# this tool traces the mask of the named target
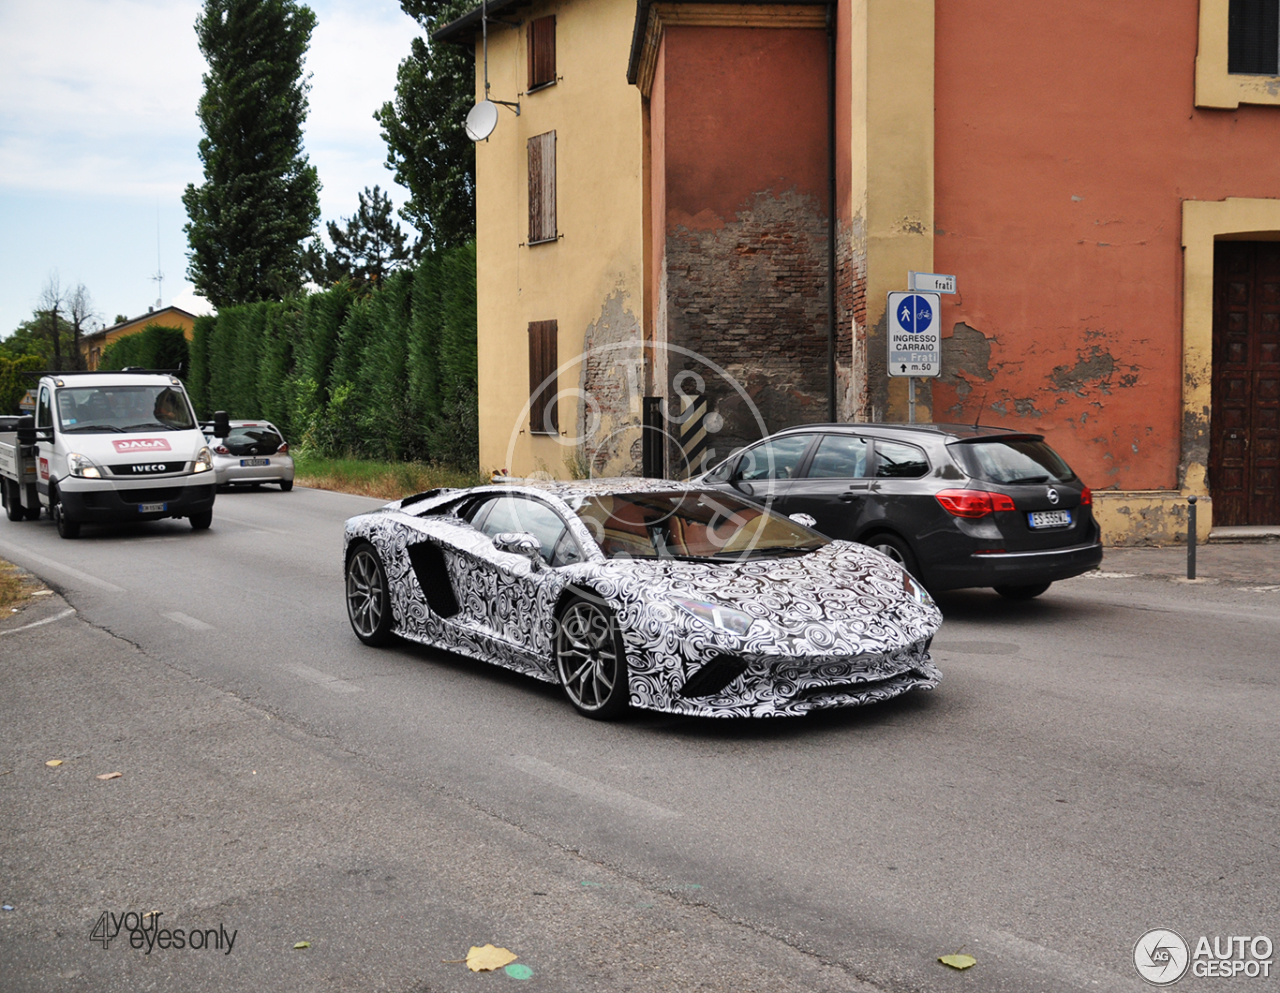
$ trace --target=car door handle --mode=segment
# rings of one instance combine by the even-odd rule
[[[848,503],[856,500],[863,494],[860,492],[846,492],[841,494],[838,498],[840,501]]]

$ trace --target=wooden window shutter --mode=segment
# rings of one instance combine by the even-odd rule
[[[558,390],[555,374],[558,367],[557,344],[559,323],[555,320],[531,321],[528,326],[530,389],[530,430],[532,434],[558,434],[558,411],[555,397]]]
[[[557,236],[556,205],[556,131],[551,131],[528,139],[529,203],[529,244],[556,240]]]
[[[530,21],[527,28],[528,50],[528,91],[554,83],[556,79],[555,17],[551,15]]]

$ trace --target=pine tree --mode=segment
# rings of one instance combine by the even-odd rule
[[[313,281],[324,287],[345,278],[360,287],[373,287],[381,284],[390,273],[404,266],[411,258],[404,233],[392,216],[393,205],[389,197],[376,184],[371,190],[367,187],[358,196],[358,210],[345,223],[345,228],[332,220],[326,224],[333,250],[328,250],[315,238],[306,248],[308,271]]]
[[[295,0],[207,0],[196,25],[199,47],[209,66],[197,112],[206,136],[198,144],[206,182],[201,186],[188,185],[183,198],[190,221],[185,227],[190,247],[188,274],[198,291],[218,307],[243,302],[280,298],[302,287],[302,243],[311,233],[318,218],[319,177],[302,150],[302,128],[306,114],[309,83],[303,76],[303,63],[316,21],[315,13]]]

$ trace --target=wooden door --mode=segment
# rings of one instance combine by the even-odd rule
[[[1218,242],[1215,251],[1213,362],[1210,475],[1215,526],[1280,525],[1280,242]]]

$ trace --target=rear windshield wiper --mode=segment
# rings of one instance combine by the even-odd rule
[[[1048,481],[1050,477],[1047,475],[1038,475],[1034,476],[1022,477],[1006,481],[1005,485],[1028,484],[1043,483]]]

